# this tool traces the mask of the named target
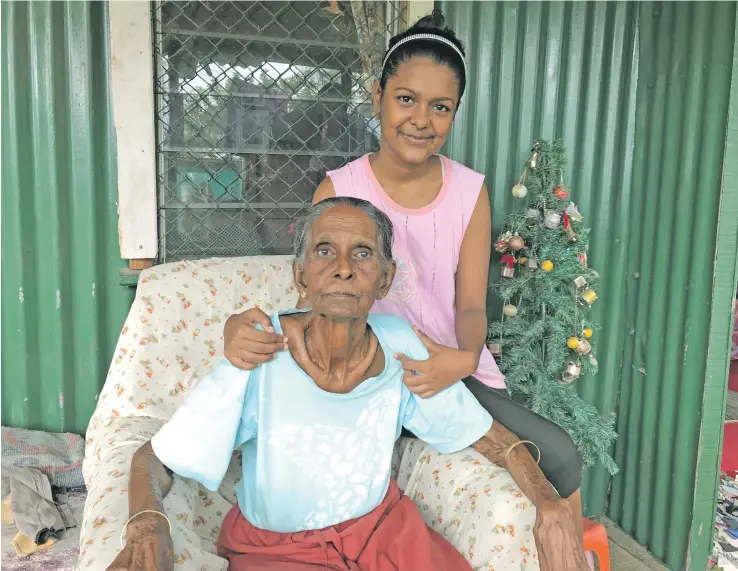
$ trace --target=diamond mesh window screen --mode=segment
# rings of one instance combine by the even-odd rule
[[[347,2],[223,1],[167,2],[154,5],[157,166],[159,214],[159,262],[164,262],[201,257],[289,253],[293,220],[307,206],[324,174],[376,148],[379,128],[373,119],[369,92],[389,37],[400,29],[401,14],[398,2],[354,1]]]

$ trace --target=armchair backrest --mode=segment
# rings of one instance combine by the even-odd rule
[[[255,306],[269,314],[295,306],[297,296],[292,277],[292,256],[254,256],[235,258],[202,260],[164,264],[144,271],[140,276],[136,296],[118,341],[112,363],[93,418],[109,418],[115,416],[144,416],[167,421],[183,402],[187,394],[223,355],[223,326],[229,316]]]

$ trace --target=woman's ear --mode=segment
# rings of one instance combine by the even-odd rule
[[[388,266],[383,275],[379,293],[377,299],[382,299],[387,296],[391,288],[396,271],[396,264],[394,259]]]
[[[375,79],[373,86],[372,94],[372,98],[374,118],[379,119],[380,115],[380,111],[382,95],[382,90],[379,81]]]
[[[295,260],[292,265],[293,275],[293,280],[299,295],[307,291],[307,285],[304,279],[304,272],[302,264]]]

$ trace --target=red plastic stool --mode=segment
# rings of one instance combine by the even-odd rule
[[[610,571],[610,563],[608,539],[606,530],[603,525],[584,518],[583,520],[584,542],[584,550],[594,552],[597,557],[600,571]]]

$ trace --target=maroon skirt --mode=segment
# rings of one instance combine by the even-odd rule
[[[256,528],[245,519],[237,504],[227,513],[218,542],[218,554],[230,561],[230,571],[471,571],[471,566],[447,540],[425,525],[415,504],[401,492],[396,482],[392,478],[387,494],[381,504],[367,515],[319,530],[313,530],[294,533],[280,533]]]

